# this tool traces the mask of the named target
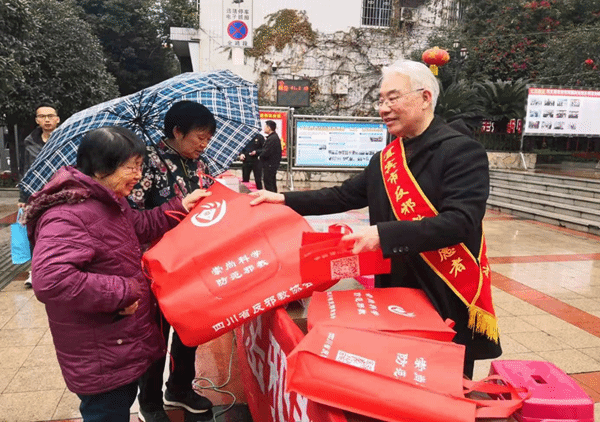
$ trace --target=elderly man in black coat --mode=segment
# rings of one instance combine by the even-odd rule
[[[466,346],[464,374],[472,378],[474,360],[495,358],[501,354],[496,321],[493,309],[489,279],[489,267],[483,250],[482,224],[489,192],[489,169],[486,151],[460,124],[448,124],[433,114],[439,91],[438,82],[426,66],[418,62],[400,61],[383,69],[383,76],[377,108],[390,133],[397,138],[382,152],[374,155],[366,169],[339,186],[312,191],[278,194],[262,191],[255,193],[254,205],[264,202],[286,204],[302,215],[316,215],[336,213],[368,206],[371,225],[359,232],[344,236],[346,240],[355,240],[353,253],[381,249],[385,257],[391,258],[392,268],[390,274],[376,276],[376,287],[407,287],[423,289],[442,318],[455,320],[455,342]],[[465,283],[476,289],[479,283],[480,296],[488,299],[484,310],[474,304],[478,296],[470,304],[447,276],[443,277],[424,256],[431,251],[449,251],[459,246],[464,248],[463,256],[471,255],[478,273]],[[433,211],[430,216],[417,216],[409,220],[401,219],[384,173],[392,166],[385,160],[395,153],[400,157],[394,164],[406,169],[406,182],[414,182]],[[486,321],[480,325],[478,318]]]

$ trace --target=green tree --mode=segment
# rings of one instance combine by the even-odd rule
[[[600,88],[600,32],[600,23],[594,23],[557,35],[548,44],[548,48],[543,55],[539,81],[545,85],[558,85],[576,87],[578,86]],[[591,60],[591,64],[586,64],[586,60]]]
[[[440,94],[436,106],[435,112],[449,122],[454,120],[461,119],[470,127],[473,129],[479,126],[483,118],[487,117],[483,103],[483,99],[479,94],[476,87],[464,81],[459,81],[451,84],[446,88],[441,87]]]
[[[586,50],[592,52],[597,43],[600,6],[598,0],[573,0],[569,1],[549,0],[534,1],[511,0],[490,0],[485,2],[476,0],[462,0],[466,7],[463,19],[453,30],[453,37],[459,40],[462,46],[467,48],[469,55],[463,68],[466,77],[472,80],[502,80],[506,81],[521,79],[548,84],[558,81],[554,76],[565,70],[569,73],[578,72],[582,69],[581,51]],[[596,34],[596,38],[583,35]],[[563,66],[566,61],[571,70]]]
[[[159,18],[163,40],[168,40],[170,33],[170,27],[174,27],[193,28],[198,29],[199,23],[197,4],[197,0],[160,0],[160,7],[157,12]]]
[[[481,99],[483,105],[488,119],[496,121],[515,119],[523,119],[525,116],[525,108],[527,96],[527,85],[523,80],[511,81],[499,81],[493,82],[488,80],[474,85],[478,95]]]
[[[0,125],[6,118],[6,114],[10,112],[19,100],[15,94],[18,85],[25,81],[23,62],[26,57],[30,47],[27,37],[28,32],[36,29],[28,1],[18,0],[5,0],[0,5]]]
[[[75,0],[83,9],[84,13],[82,17],[91,24],[103,47],[107,60],[107,70],[115,76],[121,95],[126,95],[163,81],[179,73],[179,64],[173,51],[163,40],[163,29],[161,25],[160,8],[155,7],[157,3],[153,0]]]
[[[22,77],[13,80],[10,89],[0,91],[7,100],[0,102],[0,114],[5,115],[7,125],[26,124],[33,121],[34,108],[40,101],[48,101],[56,104],[63,120],[75,112],[114,97],[118,94],[114,80],[106,71],[102,51],[97,39],[92,33],[89,25],[80,19],[74,11],[75,7],[72,1],[38,0],[29,4],[29,29],[18,42],[26,47],[20,54],[18,64]],[[16,0],[15,4],[21,3],[25,5],[29,2]]]

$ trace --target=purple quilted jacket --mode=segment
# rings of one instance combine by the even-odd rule
[[[95,394],[109,391],[137,380],[153,361],[165,354],[165,345],[155,318],[157,309],[147,278],[143,275],[141,265],[141,245],[159,237],[176,224],[175,220],[165,215],[166,210],[186,211],[177,197],[159,207],[146,211],[132,210],[124,198],[117,198],[114,193],[74,168],[67,167],[59,170],[53,178],[42,190],[31,197],[25,213],[30,238],[34,247],[32,259],[32,285],[37,298],[45,304],[57,356],[66,384],[71,391],[81,394]],[[139,307],[133,315],[121,316],[117,312],[139,300]]]

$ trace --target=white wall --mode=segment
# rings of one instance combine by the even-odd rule
[[[362,0],[280,0],[276,1],[254,0],[255,27],[259,26],[265,22],[264,18],[268,15],[283,9],[289,9],[302,10],[306,11],[309,21],[312,25],[313,29],[321,32],[332,33],[340,30],[345,31],[351,27],[360,27],[361,23],[362,4]]]
[[[276,1],[262,0],[253,0],[253,27],[256,28],[265,23],[265,16],[286,8],[298,10],[305,10],[314,30],[328,33],[360,26],[362,0],[280,0]],[[200,0],[200,24],[199,69],[203,71],[219,69],[229,69],[246,79],[251,80],[255,79],[252,60],[247,60],[245,64],[234,64],[229,52],[223,52],[222,43],[223,25],[222,0]]]

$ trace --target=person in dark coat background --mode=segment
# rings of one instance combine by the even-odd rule
[[[267,134],[263,150],[259,157],[262,165],[264,181],[264,188],[268,191],[277,192],[276,177],[280,164],[282,152],[281,142],[276,130],[276,123],[270,119],[265,122],[264,132]]]
[[[473,323],[471,311],[476,307],[464,302],[422,257],[421,253],[446,249],[464,244],[473,257],[479,257],[482,240],[482,224],[489,192],[489,166],[486,152],[482,145],[471,137],[465,127],[458,123],[448,124],[433,114],[439,91],[438,82],[426,66],[418,62],[400,61],[384,69],[379,101],[376,106],[389,132],[397,138],[386,149],[390,154],[376,153],[363,172],[345,181],[342,185],[313,191],[277,193],[262,191],[254,192],[253,206],[263,202],[286,204],[302,215],[316,215],[338,213],[369,206],[370,226],[359,232],[346,235],[343,240],[354,240],[354,253],[381,249],[385,257],[391,258],[392,266],[390,274],[376,276],[376,287],[407,287],[423,289],[442,318],[455,320],[455,342],[466,346],[464,373],[472,378],[474,360],[499,357],[501,353],[489,282],[481,286],[481,295],[489,297],[489,306],[475,315],[485,320],[486,324]],[[397,161],[403,168],[408,167],[406,181],[412,176],[425,197],[437,212],[434,216],[407,220],[398,218],[393,203],[400,193],[386,191],[388,170],[383,164],[393,153],[390,147],[394,147],[393,151],[403,153]],[[477,276],[467,281],[477,289],[482,271],[489,273],[489,267],[478,265]]]
[[[260,133],[257,133],[255,137],[244,147],[239,157],[240,161],[242,161],[242,182],[249,182],[251,172],[253,172],[257,190],[261,190],[263,188],[262,179],[262,164],[259,159],[259,157],[263,150],[265,139]]]

